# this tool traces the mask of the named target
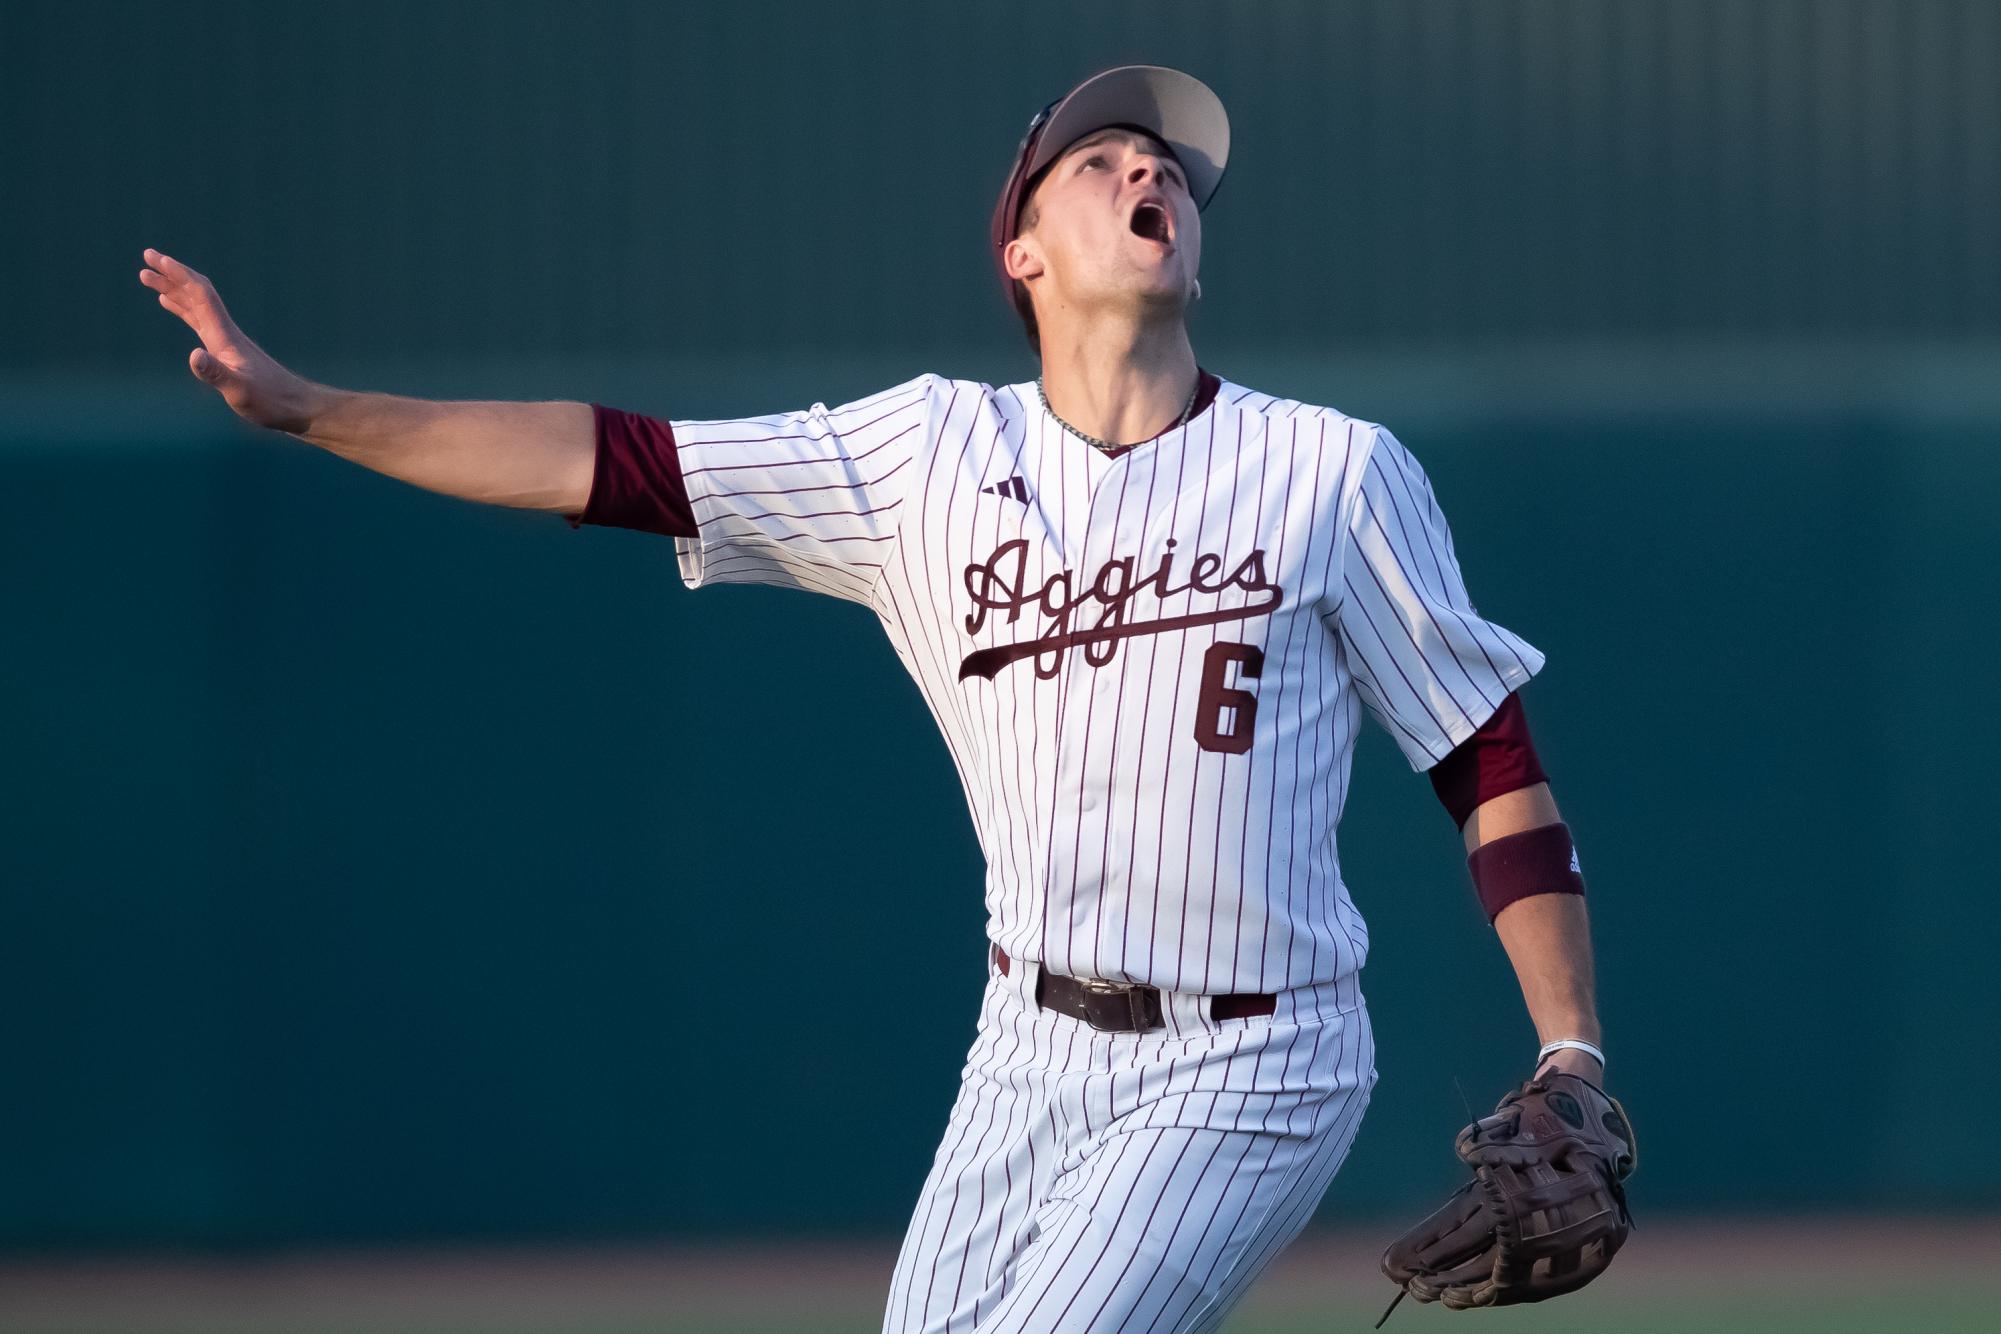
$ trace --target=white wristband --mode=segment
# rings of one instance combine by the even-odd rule
[[[1539,1053],[1538,1067],[1555,1052],[1561,1050],[1577,1050],[1595,1058],[1602,1068],[1606,1063],[1603,1051],[1593,1044],[1581,1039],[1567,1038],[1553,1041],[1544,1045]]]

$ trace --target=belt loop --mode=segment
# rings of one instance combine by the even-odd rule
[[[1213,1033],[1219,1029],[1209,1012],[1209,996],[1194,992],[1163,992],[1165,1017],[1172,1035],[1177,1037],[1200,1033]]]
[[[988,962],[990,973],[1008,993],[1014,996],[1027,1009],[1033,1012],[1039,1009],[1035,997],[1040,965],[1011,955],[996,942],[989,941]],[[1003,970],[1000,962],[1005,957],[1008,966]]]

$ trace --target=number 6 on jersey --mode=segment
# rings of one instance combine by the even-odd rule
[[[1218,753],[1243,754],[1251,749],[1258,698],[1249,691],[1225,685],[1229,664],[1238,663],[1240,680],[1256,680],[1261,674],[1264,657],[1261,647],[1235,642],[1217,642],[1205,652],[1194,737],[1203,749]],[[1224,710],[1231,711],[1227,729],[1224,725]]]

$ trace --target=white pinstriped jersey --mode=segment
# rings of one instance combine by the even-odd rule
[[[1466,592],[1446,522],[1419,463],[1384,427],[1223,381],[1212,406],[1155,440],[1109,457],[1067,433],[1040,405],[1032,382],[1000,388],[926,375],[846,406],[740,420],[672,422],[680,467],[701,535],[675,540],[685,583],[757,582],[823,592],[870,606],[920,690],[957,765],[985,859],[989,935],[1013,956],[1058,972],[1202,993],[1276,992],[1349,976],[1363,965],[1368,934],[1341,878],[1336,837],[1362,707],[1387,729],[1416,770],[1441,760],[1543,665],[1541,652],[1477,613]]]

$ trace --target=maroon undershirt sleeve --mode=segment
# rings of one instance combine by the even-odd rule
[[[1428,771],[1435,793],[1461,829],[1478,805],[1505,793],[1548,780],[1536,753],[1517,693],[1510,693],[1488,721]]]
[[[670,423],[592,403],[595,432],[595,464],[591,492],[583,514],[567,519],[572,527],[587,525],[627,528],[672,537],[694,538],[698,530],[681,471]]]
[[[1489,720],[1429,771],[1435,792],[1461,830],[1479,805],[1502,794],[1548,780],[1532,743],[1519,697],[1511,692]],[[1477,895],[1491,923],[1507,905],[1522,898],[1545,893],[1583,894],[1585,889],[1569,828],[1560,822],[1489,840],[1468,855],[1468,867]]]

